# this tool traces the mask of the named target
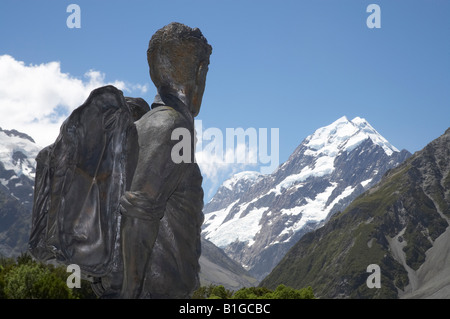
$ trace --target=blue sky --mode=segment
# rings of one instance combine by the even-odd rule
[[[151,102],[156,92],[149,78],[146,51],[149,39],[156,30],[173,21],[200,28],[213,48],[206,89],[200,114],[203,127],[228,128],[279,128],[279,162],[284,162],[302,140],[318,128],[329,124],[344,115],[351,119],[357,116],[364,118],[397,148],[415,152],[440,135],[450,126],[450,1],[443,0],[413,1],[313,0],[309,1],[241,0],[92,1],[24,1],[2,0],[0,4],[0,56],[9,55],[16,61],[22,61],[25,71],[38,66],[59,74],[54,79],[41,74],[39,79],[22,75],[23,94],[53,106],[54,127],[49,124],[45,134],[48,138],[57,133],[58,120],[68,115],[71,109],[85,100],[89,91],[98,84],[121,83],[127,96],[140,96]],[[11,108],[5,110],[0,104],[0,127],[26,130],[26,123],[13,117]],[[81,29],[68,29],[66,7],[73,2],[81,7]],[[381,29],[368,29],[366,7],[373,2],[381,7]],[[36,130],[27,133],[36,135],[37,125],[48,113],[32,118],[40,107],[24,100],[22,104],[10,104],[31,114],[28,120],[34,122]],[[8,101],[16,100],[9,85],[18,67],[2,72],[5,78],[0,89],[0,100],[9,94]],[[211,197],[212,189],[232,171],[226,170],[206,181],[206,198]],[[40,86],[51,86],[42,97],[30,94],[38,81]],[[76,90],[63,85],[65,80],[78,85]],[[60,99],[52,101],[51,92],[56,91]],[[79,96],[69,98],[63,94]]]

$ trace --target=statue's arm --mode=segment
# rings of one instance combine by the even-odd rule
[[[139,134],[139,159],[131,185],[130,191],[125,194],[122,201],[122,206],[129,213],[141,218],[156,219],[162,218],[166,203],[169,197],[176,188],[182,175],[184,165],[175,163],[171,158],[172,147],[179,141],[170,139],[173,131],[179,124],[177,114],[170,110],[157,112],[150,118],[143,117],[137,122]]]
[[[175,141],[171,141],[171,133],[177,124],[176,117],[168,111],[160,111],[140,119],[137,123],[140,149],[138,162],[132,182],[130,190],[123,195],[121,202],[122,219],[121,223],[122,255],[124,267],[124,274],[121,294],[121,298],[138,298],[141,294],[149,257],[153,249],[159,230],[159,220],[163,217],[167,201],[176,188],[183,173],[183,165],[174,163],[171,159],[171,151]]]

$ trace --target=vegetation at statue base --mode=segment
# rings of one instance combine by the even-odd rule
[[[91,288],[90,282],[85,280],[81,280],[81,288],[68,288],[67,283],[68,273],[65,266],[60,266],[56,267],[50,264],[44,264],[33,260],[31,256],[27,254],[23,254],[16,259],[0,257],[0,299],[96,299],[97,297]],[[274,291],[264,287],[256,287],[242,288],[236,291],[232,291],[225,289],[223,285],[211,285],[200,287],[192,296],[193,299],[315,299],[314,293],[311,287],[300,289],[296,289],[283,285],[279,285]]]
[[[67,279],[70,274],[66,271],[66,267],[62,266],[56,267],[52,265],[43,264],[35,261],[28,254],[23,254],[15,260],[12,258],[0,258],[0,299],[93,299],[97,298],[95,294],[92,290],[89,282],[85,280],[81,280],[81,287],[69,289],[67,285]]]
[[[264,287],[256,287],[242,288],[234,292],[226,289],[221,285],[215,285],[203,286],[193,293],[192,299],[315,299],[313,291],[311,287],[296,289],[280,284],[274,291]]]

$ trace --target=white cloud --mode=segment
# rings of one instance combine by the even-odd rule
[[[61,72],[60,62],[55,61],[36,65],[26,65],[23,61],[18,61],[9,55],[0,55],[0,127],[7,129],[15,129],[28,134],[33,137],[38,145],[45,146],[53,143],[57,136],[62,123],[73,110],[84,102],[92,90],[98,87],[111,84],[126,92],[138,91],[142,94],[147,91],[147,85],[129,84],[122,81],[106,82],[104,73],[94,70],[90,70],[85,73],[83,80]]]
[[[196,159],[203,176],[208,182],[208,192],[205,194],[207,199],[212,197],[222,182],[235,174],[247,170],[253,170],[258,167],[257,163],[250,161],[239,163],[238,154],[247,154],[247,159],[252,159],[256,158],[257,150],[255,147],[249,147],[248,145],[239,143],[233,148],[228,147],[221,153],[217,154],[213,152],[209,152],[208,149],[203,148],[195,153]]]
[[[137,92],[144,95],[148,89],[146,85],[125,83],[124,81],[105,82],[105,74],[96,70],[88,70],[82,79],[77,78],[67,73],[61,73],[61,63],[57,61],[35,65],[22,63],[9,55],[0,55],[0,126],[4,129],[15,129],[31,136],[39,146],[43,147],[53,143],[58,135],[61,124],[73,110],[85,101],[93,89],[109,84],[113,85],[125,92]],[[257,164],[252,162],[240,163],[239,156],[246,153],[251,159],[256,159],[257,149],[254,145],[249,147],[239,142],[235,147],[225,147],[220,154],[214,154],[205,149],[195,154],[207,187],[207,197],[211,197],[223,181],[239,171],[257,168]]]

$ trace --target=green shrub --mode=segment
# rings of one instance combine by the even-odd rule
[[[97,298],[92,290],[89,282],[81,279],[81,288],[68,289],[66,281],[69,274],[64,266],[57,267],[36,262],[32,260],[31,256],[24,254],[15,259],[7,258],[0,258],[0,299],[86,299]]]
[[[265,287],[254,287],[242,288],[233,293],[227,290],[222,286],[209,285],[201,287],[194,293],[193,298],[196,299],[268,299],[315,299],[313,291],[311,287],[300,289],[295,289],[284,285],[280,285],[273,291]]]

